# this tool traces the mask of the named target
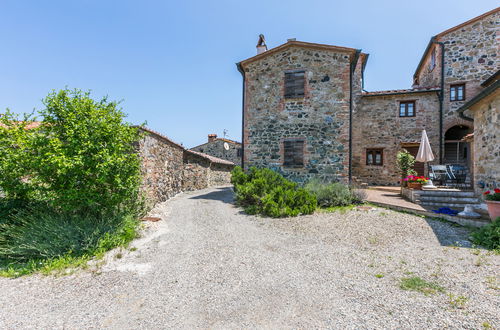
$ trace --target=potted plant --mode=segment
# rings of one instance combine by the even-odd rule
[[[489,190],[483,193],[485,197],[489,215],[492,220],[497,219],[495,218],[500,217],[500,190],[499,188],[495,188],[493,192],[489,191]]]
[[[420,190],[422,189],[422,185],[426,183],[429,179],[423,176],[419,176],[409,175],[403,180],[407,183],[408,188],[410,188]]]

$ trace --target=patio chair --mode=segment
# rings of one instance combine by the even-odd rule
[[[452,181],[458,186],[460,186],[465,185],[467,176],[467,169],[465,166],[457,164],[452,164],[454,165],[446,165],[446,167],[450,176]]]
[[[446,166],[444,165],[430,165],[430,171],[429,175],[432,181],[439,181],[440,185],[443,185],[446,181],[446,180],[450,179],[450,174],[449,174]]]

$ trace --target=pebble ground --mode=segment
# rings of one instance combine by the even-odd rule
[[[60,277],[38,275],[13,279],[0,278],[0,329],[83,329],[100,328],[123,329],[188,329],[203,328],[226,329],[259,328],[410,329],[463,329],[500,328],[500,257],[485,250],[473,248],[468,240],[469,230],[443,222],[378,208],[329,213],[320,212],[313,215],[286,219],[271,219],[245,215],[232,202],[231,188],[218,188],[182,194],[158,206],[151,215],[161,216],[162,220],[148,225],[143,234],[128,250],[110,252],[103,264]],[[400,289],[401,278],[415,276],[441,285],[447,292],[430,295]]]

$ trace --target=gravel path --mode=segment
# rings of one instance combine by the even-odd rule
[[[150,225],[141,239],[135,241],[131,250],[111,253],[104,265],[63,277],[34,276],[15,279],[0,278],[0,329],[38,328],[51,329],[115,328],[119,329],[196,328],[336,328],[348,329],[371,328],[458,328],[479,329],[484,326],[500,328],[499,256],[469,246],[467,229],[442,222],[377,208],[370,210],[354,210],[343,213],[323,213],[291,219],[269,219],[243,215],[241,210],[231,204],[233,194],[228,187],[181,194],[160,206],[152,212],[162,217],[162,221]],[[415,276],[441,284],[448,292],[427,296],[419,292],[401,290],[399,284],[402,277]],[[463,295],[465,304],[451,304]]]

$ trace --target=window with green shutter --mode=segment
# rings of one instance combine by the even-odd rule
[[[305,94],[305,71],[295,71],[291,72],[285,72],[285,98],[303,98]]]

